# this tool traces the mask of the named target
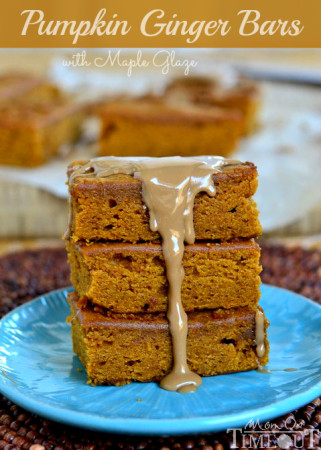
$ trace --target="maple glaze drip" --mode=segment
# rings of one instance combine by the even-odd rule
[[[172,337],[173,353],[173,370],[161,382],[161,387],[167,390],[188,392],[203,383],[200,377],[188,368],[186,353],[187,328],[187,316],[183,308],[181,298],[181,289],[184,276],[184,271],[182,262],[184,253],[184,242],[191,244],[195,242],[195,236],[193,222],[193,209],[195,196],[201,191],[205,191],[210,195],[215,195],[215,188],[212,180],[213,168],[199,161],[186,161],[182,163],[179,159],[178,164],[174,160],[171,165],[167,166],[162,165],[158,167],[153,166],[143,170],[138,175],[143,184],[143,199],[148,208],[150,216],[150,227],[152,231],[158,231],[162,238],[162,249],[166,267],[166,272],[169,286],[168,297],[168,307],[167,316]]]
[[[264,356],[265,352],[265,320],[264,315],[262,311],[258,309],[256,313],[256,353],[259,358]]]
[[[150,222],[150,230],[159,232],[162,238],[162,249],[166,267],[166,273],[169,287],[168,296],[168,308],[167,315],[172,339],[173,353],[173,369],[160,383],[161,387],[167,390],[185,393],[196,390],[202,382],[201,377],[191,371],[188,366],[186,352],[187,330],[188,330],[187,317],[182,305],[181,296],[181,289],[184,276],[184,271],[182,262],[184,253],[184,243],[192,244],[195,240],[195,235],[193,221],[193,208],[196,195],[201,192],[206,192],[211,196],[215,196],[215,188],[212,176],[214,172],[221,171],[225,165],[240,165],[239,161],[227,160],[220,157],[205,156],[189,158],[176,157],[160,158],[97,158],[79,167],[75,168],[70,177],[70,184],[78,177],[106,177],[119,173],[132,175],[142,181],[142,192],[143,200],[149,210]],[[256,330],[258,357],[262,356],[264,352],[264,315],[262,328],[262,318],[258,314]]]
[[[297,368],[293,368],[277,369],[267,369],[259,365],[257,369],[258,372],[264,374],[270,374],[274,372],[291,372],[299,370]]]

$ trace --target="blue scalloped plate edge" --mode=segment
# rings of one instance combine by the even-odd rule
[[[104,432],[139,435],[178,435],[198,433],[217,432],[226,430],[227,417],[223,414],[221,418],[213,417],[204,417],[188,419],[139,419],[127,418],[123,420],[102,417],[92,414],[73,411],[71,416],[69,409],[57,407],[47,403],[32,399],[13,387],[1,383],[0,376],[0,392],[9,399],[23,408],[34,413],[57,422],[72,426]],[[314,386],[299,394],[293,396],[289,399],[281,400],[263,408],[252,409],[250,416],[247,411],[228,415],[228,428],[241,428],[250,420],[258,419],[262,422],[276,418],[305,405],[316,398],[321,394],[321,373],[320,379]],[[321,306],[307,298],[282,288],[267,285],[263,285],[265,289],[276,289],[288,293],[300,300],[308,303],[313,308],[320,313]],[[25,307],[42,299],[46,293],[16,308],[1,319],[0,324]],[[49,294],[74,290],[69,287],[51,291]]]

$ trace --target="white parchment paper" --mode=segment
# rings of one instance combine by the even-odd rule
[[[259,172],[259,187],[255,197],[260,210],[260,217],[264,231],[269,232],[292,223],[302,218],[317,206],[321,204],[321,90],[283,85],[265,84],[263,88],[263,106],[261,114],[261,129],[251,137],[243,140],[235,155],[236,159],[251,161],[257,165]]]

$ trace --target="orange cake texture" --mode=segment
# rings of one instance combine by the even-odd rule
[[[178,78],[169,83],[165,92],[165,98],[169,101],[176,103],[186,102],[198,105],[208,105],[216,108],[218,107],[240,112],[242,116],[242,134],[249,134],[254,131],[257,126],[257,120],[258,112],[261,102],[261,93],[258,83],[249,79],[238,77],[232,86],[223,86],[217,80],[200,76],[189,76],[191,77]]]
[[[84,106],[77,105],[69,95],[62,91],[47,79],[29,73],[6,73],[0,76],[0,165],[13,165],[27,167],[35,167],[45,163],[58,154],[65,151],[67,146],[76,141],[80,137],[82,123],[86,110]]]
[[[39,166],[58,154],[63,145],[69,144],[77,140],[80,136],[83,113],[82,108],[78,105],[56,100],[52,102],[31,102],[6,106],[0,109],[0,164],[14,165],[28,167]]]
[[[119,174],[105,178],[85,178],[77,179],[69,184],[69,189],[71,201],[71,220],[70,224],[71,238],[75,241],[81,240],[94,241],[102,240],[111,241],[119,240],[133,243],[141,241],[154,241],[160,239],[159,233],[150,231],[148,210],[143,202],[141,192],[142,187],[141,182],[132,176]],[[257,189],[257,169],[252,163],[246,163],[214,174],[213,178],[216,189],[216,195],[212,197],[202,192],[196,196],[194,207],[194,226],[197,240],[212,240],[229,241],[234,239],[256,237],[262,233],[256,204],[252,197]],[[86,161],[72,163],[68,171],[70,177],[75,169]]]
[[[64,98],[66,96],[56,86],[44,78],[27,73],[11,72],[0,75],[0,108],[10,105],[24,103],[54,101]]]
[[[171,345],[171,338],[165,314],[107,314],[101,309],[90,306],[80,307],[77,303],[78,297],[74,292],[68,296],[71,307],[71,320],[73,347],[75,352],[79,357],[86,370],[89,381],[93,384],[102,384],[123,385],[132,381],[159,381],[169,372],[173,363]],[[265,365],[268,359],[268,342],[265,340],[266,350],[265,356],[257,359],[255,345],[255,311],[248,308],[238,308],[231,310],[219,310],[188,313],[187,359],[190,368],[199,375],[208,376],[249,370],[257,368],[258,364]],[[269,325],[265,319],[265,328]]]
[[[101,129],[99,151],[99,156],[111,155],[118,156],[153,156],[160,157],[181,155],[179,156],[214,155],[229,156],[234,149],[242,131],[242,115],[237,111],[231,111],[197,106],[173,105],[153,99],[121,100],[110,104],[101,113]]]
[[[165,264],[160,244],[145,243],[141,244],[101,243],[88,244],[68,242],[67,246],[71,271],[71,280],[80,298],[84,298],[95,304],[117,313],[166,312],[168,307],[168,284],[166,276]],[[240,241],[242,242],[225,244],[201,243],[186,246],[183,261],[185,276],[182,287],[182,300],[185,311],[201,310],[223,308],[228,309],[247,306],[256,309],[260,296],[260,274],[261,268],[259,263],[260,247],[253,241]]]

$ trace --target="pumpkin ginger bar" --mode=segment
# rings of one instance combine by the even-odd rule
[[[61,99],[65,96],[59,89],[59,88],[44,78],[27,73],[17,72],[10,72],[0,75],[0,108],[8,105],[35,102],[43,102]]]
[[[213,79],[203,76],[192,76],[190,77],[183,77],[174,79],[167,87],[165,93],[165,98],[169,101],[176,103],[190,103],[198,105],[206,105],[214,107],[226,108],[228,110],[234,110],[240,112],[242,116],[242,130],[243,134],[249,134],[254,130],[257,124],[257,116],[261,100],[260,90],[258,85],[255,81],[241,77],[237,77],[231,85],[224,86],[224,84],[214,78]]]
[[[168,307],[168,284],[166,276],[165,262],[160,244],[146,243],[135,244],[113,243],[94,243],[90,245],[69,241],[67,245],[69,262],[71,269],[71,281],[81,299],[88,299],[92,303],[117,313],[166,312]],[[183,261],[185,276],[182,286],[182,299],[184,310],[188,311],[223,308],[228,309],[242,307],[256,309],[260,296],[260,247],[252,240],[220,244],[210,243],[198,243],[185,246]]]
[[[155,98],[145,99],[120,100],[108,105],[101,113],[101,129],[99,151],[100,156],[112,155],[129,156],[172,156],[218,155],[226,157],[232,153],[241,134],[242,122],[242,115],[237,111],[231,111],[224,109],[216,109],[193,105],[172,105]]]
[[[33,102],[16,105],[15,104],[4,107],[0,110],[0,164],[15,165],[20,166],[31,167],[40,165],[58,154],[62,147],[75,141],[79,138],[83,116],[82,106],[60,100],[51,102]]]
[[[71,312],[72,339],[74,351],[79,357],[86,370],[89,381],[96,385],[100,384],[123,385],[132,381],[148,382],[161,380],[171,370],[173,359],[169,327],[165,314],[112,314],[105,312],[102,308],[79,304],[77,294],[69,293]],[[255,327],[255,311],[246,307],[226,310],[207,311],[188,313],[187,361],[190,369],[202,376],[208,376],[252,370],[268,362],[268,343],[265,338],[266,353],[262,358],[256,356]],[[268,324],[265,318],[265,331]]]
[[[118,174],[104,178],[96,177],[87,177],[77,178],[69,184],[71,214],[70,215],[70,236],[75,241],[81,240],[94,241],[103,240],[132,242],[161,240],[159,233],[150,230],[148,210],[142,201],[142,182],[130,175]],[[212,197],[202,191],[196,196],[194,204],[194,224],[196,240],[215,240],[226,241],[235,239],[256,237],[262,233],[256,204],[252,197],[255,193],[257,186],[257,168],[251,163],[241,163],[233,166],[228,166],[213,174],[213,179],[216,190],[216,194]],[[73,162],[69,167],[69,176],[82,165],[87,161]]]

